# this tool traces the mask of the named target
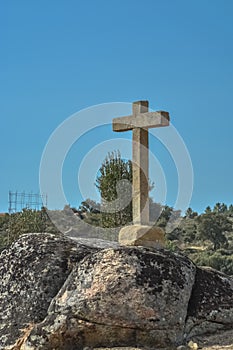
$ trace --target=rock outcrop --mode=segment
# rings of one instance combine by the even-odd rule
[[[114,347],[167,348],[171,349],[193,338],[213,332],[233,329],[233,283],[230,278],[214,270],[198,268],[187,258],[182,255],[172,253],[166,250],[141,247],[121,247],[115,244],[94,241],[94,248],[91,240],[75,241],[65,237],[46,234],[29,234],[22,237],[0,256],[0,276],[1,280],[0,309],[1,324],[0,329],[0,349],[35,350],[56,350]]]
[[[57,236],[50,234],[40,234],[34,234],[24,235],[7,250],[3,251],[0,256],[0,350],[5,345],[15,341],[19,337],[21,333],[20,329],[26,328],[28,324],[40,322],[45,318],[51,301],[56,295],[64,283],[72,269],[73,264],[81,260],[85,256],[96,250],[92,248],[77,244],[73,241],[62,236]]]
[[[87,257],[78,265],[74,268],[65,284],[51,304],[48,312],[48,316],[43,323],[39,325],[32,331],[27,343],[32,349],[82,349],[85,345],[90,347],[116,345],[120,346],[127,345],[165,346],[182,341],[183,330],[187,313],[187,307],[190,297],[195,276],[195,267],[189,260],[181,256],[172,255],[165,251],[153,251],[143,248],[129,248],[123,247],[116,249],[105,249]]]
[[[186,324],[186,329],[187,337],[190,338],[197,335],[215,332],[222,329],[233,328],[233,280],[218,271],[208,268],[197,268],[196,273],[195,283],[189,303],[188,308]]]

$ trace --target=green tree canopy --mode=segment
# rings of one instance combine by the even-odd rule
[[[213,212],[218,213],[223,213],[227,212],[228,209],[226,204],[222,203],[218,203],[220,202],[216,203],[213,209]]]
[[[84,201],[82,201],[80,206],[79,207],[79,211],[81,211],[83,213],[100,213],[100,204],[89,198]]]
[[[95,184],[99,191],[101,196],[103,214],[102,212],[102,225],[105,227],[112,227],[121,226],[126,224],[132,221],[132,186],[124,186],[123,180],[125,180],[131,184],[132,182],[132,162],[129,160],[123,160],[121,157],[120,151],[114,151],[108,153],[100,168]],[[122,198],[126,198],[129,204],[122,208],[117,199]],[[108,206],[112,208],[108,213]]]
[[[212,211],[210,206],[207,206],[205,210],[206,215],[207,214],[210,214]]]
[[[185,217],[189,218],[193,218],[199,215],[198,214],[198,213],[192,210],[193,209],[189,207],[186,211],[185,213]]]
[[[122,160],[120,150],[117,151],[109,152],[107,156],[101,166],[99,170],[99,174],[96,180],[96,184],[95,184],[99,191],[102,199],[104,199],[110,202],[116,199],[118,194],[117,191],[117,183],[122,180],[129,180],[132,184],[132,162],[129,160]]]
[[[199,217],[199,222],[198,229],[199,237],[204,240],[210,240],[213,244],[213,249],[216,250],[223,246],[227,244],[227,239],[225,235],[226,232],[230,232],[232,229],[232,224],[226,216],[221,213],[211,213],[209,214],[204,214]]]

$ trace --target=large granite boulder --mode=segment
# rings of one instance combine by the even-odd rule
[[[120,348],[135,347],[155,349],[172,349],[181,344],[213,332],[219,334],[233,329],[233,283],[231,278],[211,269],[198,268],[187,258],[182,255],[173,253],[166,250],[141,247],[121,247],[116,243],[81,238],[72,240],[63,236],[56,236],[48,234],[29,234],[22,237],[0,256],[0,349],[29,350],[74,350],[116,347]]]
[[[20,335],[22,329],[31,323],[41,322],[46,316],[52,298],[56,296],[72,269],[73,264],[78,262],[87,254],[97,250],[95,249],[77,244],[72,240],[59,235],[45,234],[40,233],[24,235],[11,246],[8,250],[4,250],[0,256],[0,350],[6,345],[14,342]]]
[[[82,262],[75,267],[64,285],[50,306],[47,317],[44,322],[33,329],[30,336],[23,349],[81,349],[85,346],[131,346],[135,345],[144,346],[164,346],[181,342],[183,338],[183,331],[187,314],[187,308],[195,277],[195,266],[188,259],[183,256],[172,254],[167,251],[155,251],[144,248],[134,248],[122,247],[115,249],[105,249],[94,254],[87,256]]]

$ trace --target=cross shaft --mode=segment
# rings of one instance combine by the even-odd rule
[[[121,117],[113,119],[113,131],[119,132],[131,130],[133,131],[132,167],[133,175],[132,207],[133,209],[133,224],[148,225],[149,223],[149,186],[148,182],[149,162],[149,154],[148,150],[149,144],[148,133],[148,129],[154,127],[161,127],[169,125],[169,113],[164,111],[152,112],[148,112],[149,105],[148,101],[137,101],[132,104],[132,108],[133,114],[130,116]]]

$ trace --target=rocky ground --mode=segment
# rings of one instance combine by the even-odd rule
[[[199,348],[199,349],[208,350],[233,350],[233,329],[231,330],[225,331],[221,333],[210,335],[208,335],[197,337],[193,340],[198,344]]]
[[[207,350],[233,350],[233,330],[227,330],[229,331],[225,331],[220,334],[209,335],[197,337],[198,338],[193,339],[193,343],[198,345],[198,349]],[[116,347],[114,348],[97,348],[93,350],[145,350],[145,348],[125,347]],[[177,347],[173,349],[187,350],[191,350],[195,348],[196,347],[191,344],[189,345]],[[157,348],[156,348],[153,350],[161,350]],[[171,350],[171,347],[170,349],[168,348],[167,350]]]

